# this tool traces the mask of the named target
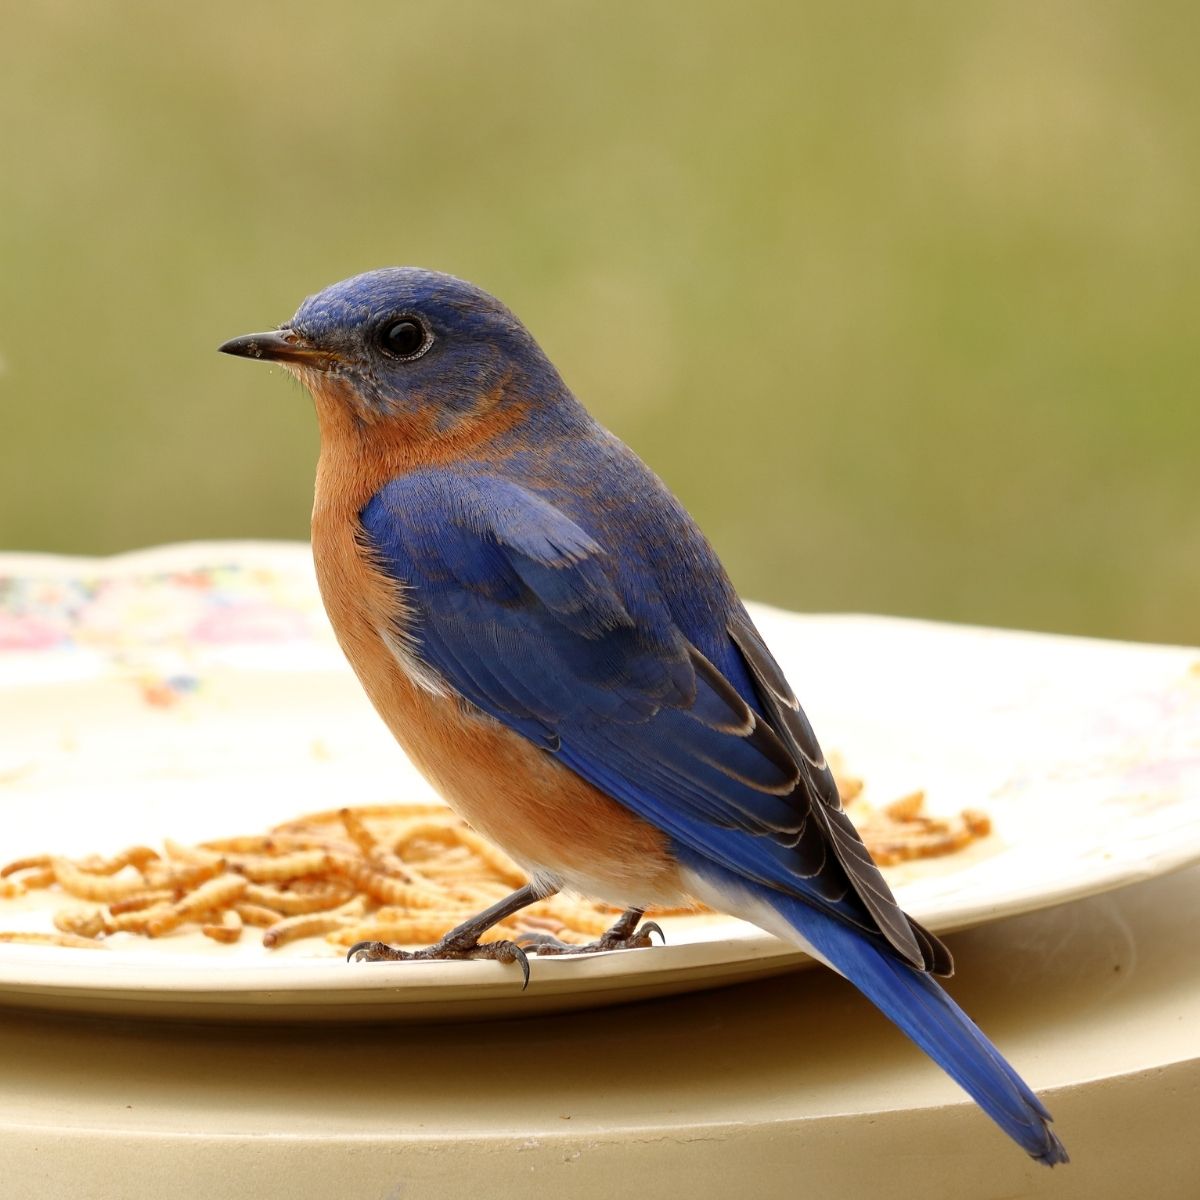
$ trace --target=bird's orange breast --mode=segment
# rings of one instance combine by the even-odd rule
[[[313,388],[323,435],[312,523],[312,544],[320,591],[339,643],[377,711],[417,767],[460,815],[529,870],[574,890],[629,908],[681,901],[684,893],[666,835],[562,765],[553,756],[446,690],[439,693],[423,686],[385,640],[385,633],[401,643],[414,615],[404,601],[404,586],[382,572],[361,540],[360,509],[389,480],[424,463],[415,460],[414,447],[396,442],[394,455],[376,437],[363,437],[325,385],[326,395]]]

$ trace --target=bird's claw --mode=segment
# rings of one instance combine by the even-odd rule
[[[656,932],[660,940],[661,944],[666,945],[666,939],[665,934],[658,923],[654,921],[645,921],[635,933],[634,937],[644,937],[644,941],[638,943],[638,945],[649,947],[652,943],[650,935]]]
[[[542,932],[529,932],[518,935],[515,941],[522,948],[532,950],[540,956],[596,953],[617,950],[644,948],[652,946],[652,934],[657,933],[664,945],[667,939],[656,921],[645,921],[637,929],[627,933],[617,930],[610,930],[594,941],[584,945],[565,943],[551,934]]]
[[[444,940],[433,945],[416,951],[405,950],[377,941],[365,941],[357,943],[348,950],[347,962],[367,962],[472,959],[487,959],[507,964],[515,962],[519,964],[523,975],[522,991],[529,985],[530,971],[528,957],[523,947],[514,941],[500,940],[489,942],[460,943]]]

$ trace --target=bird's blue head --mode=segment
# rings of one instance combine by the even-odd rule
[[[219,347],[226,353],[278,362],[294,372],[321,403],[342,406],[362,425],[395,418],[423,418],[444,432],[464,420],[491,413],[512,399],[550,403],[567,392],[555,370],[527,330],[504,305],[474,285],[448,275],[415,268],[385,268],[343,280],[306,299],[291,320],[275,331],[236,338]]]

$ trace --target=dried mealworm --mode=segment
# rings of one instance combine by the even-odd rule
[[[234,909],[246,925],[266,928],[280,921],[284,914],[258,904],[239,901],[234,907]]]
[[[201,931],[203,935],[215,941],[225,944],[231,944],[236,942],[240,939],[243,929],[242,919],[235,909],[228,909],[223,913],[220,924],[208,923],[202,924]]]
[[[112,916],[117,916],[127,913],[137,912],[155,905],[167,904],[174,900],[177,893],[171,889],[155,889],[135,893],[122,899],[109,902],[109,911]]]
[[[922,789],[907,794],[887,804],[882,810],[885,816],[892,821],[899,822],[906,822],[913,821],[921,816],[925,801],[925,793]]]
[[[126,932],[147,935],[150,924],[164,918],[169,919],[172,911],[170,904],[158,904],[140,909],[113,914],[112,908],[105,925],[105,933]]]
[[[246,886],[245,877],[235,874],[227,874],[207,881],[195,890],[160,912],[149,910],[156,914],[147,922],[146,930],[150,937],[158,937],[173,930],[186,921],[229,906],[240,897]]]
[[[116,875],[94,875],[80,869],[67,859],[55,858],[52,862],[53,877],[63,889],[80,898],[103,902],[119,899],[145,889],[146,884],[140,873],[132,868],[124,868]]]
[[[189,846],[168,838],[164,840],[164,846],[171,859],[177,862],[194,866],[200,865],[212,867],[214,875],[224,869],[224,856],[220,853],[202,846]]]
[[[26,891],[31,891],[50,887],[56,882],[53,868],[44,868],[36,870],[32,870],[24,874],[19,881]]]
[[[112,857],[92,856],[75,864],[90,874],[114,875],[127,866],[132,866],[141,871],[147,863],[160,859],[158,852],[148,847],[139,845],[131,847]]]
[[[378,847],[378,840],[366,826],[360,813],[350,808],[342,808],[338,814],[348,835],[365,855],[369,855]]]
[[[263,934],[263,945],[269,948],[276,948],[290,941],[326,933],[339,927],[347,922],[361,917],[364,906],[361,896],[356,898],[330,911],[304,914],[285,918],[266,929]]]
[[[524,887],[529,881],[529,876],[505,853],[468,827],[464,826],[458,831],[458,836],[462,843],[480,858],[502,879],[514,888]]]
[[[230,866],[250,880],[260,883],[280,882],[304,876],[323,874],[329,871],[333,864],[333,856],[325,850],[304,850],[278,856],[260,855],[246,856],[230,855]]]
[[[52,864],[52,857],[48,855],[38,855],[17,859],[8,863],[0,869],[0,877],[6,877],[21,871],[50,868]]]
[[[195,849],[220,855],[229,854],[271,854],[278,848],[279,842],[271,835],[254,835],[213,839],[199,844]]]
[[[465,847],[461,846],[452,849],[438,846],[439,852],[436,857],[421,863],[421,873],[429,878],[439,875],[467,876],[486,872],[487,868],[485,863]]]
[[[583,933],[598,935],[607,931],[617,919],[617,912],[600,912],[591,904],[560,895],[555,895],[528,907],[534,915],[542,915],[559,919],[567,927]]]
[[[30,931],[0,931],[0,942],[43,945],[72,948],[93,949],[104,948],[104,942],[67,933],[49,933]]]
[[[107,924],[104,909],[73,906],[58,910],[54,915],[53,920],[56,928],[61,932],[87,938],[94,938],[105,932]]]
[[[200,844],[200,848],[230,855],[267,855],[300,850],[323,850],[331,852],[354,852],[354,844],[346,839],[335,836],[328,830],[309,832],[279,832],[263,835],[232,837],[210,840]]]
[[[445,906],[450,897],[443,891],[424,885],[410,884],[387,874],[362,860],[339,856],[336,861],[336,869],[356,887],[378,902],[408,908],[437,908]]]
[[[353,891],[344,881],[338,880],[327,884],[318,889],[302,891],[296,890],[283,890],[263,885],[248,883],[243,895],[246,902],[274,911],[279,915],[295,915],[328,910],[346,902],[352,897]]]
[[[149,887],[157,889],[168,888],[179,891],[187,891],[221,874],[226,865],[223,859],[208,862],[172,862],[161,860],[148,864],[144,872],[146,883]]]
[[[392,944],[407,945],[419,945],[434,944],[450,929],[461,920],[461,914],[456,914],[451,918],[434,921],[423,915],[404,918],[393,918],[385,921],[373,920],[339,929],[327,934],[326,941],[341,946],[350,946],[360,941],[381,941]]]
[[[990,817],[982,811],[973,809],[967,809],[962,812],[961,816],[966,828],[973,837],[979,838],[988,836],[992,831],[992,823]]]

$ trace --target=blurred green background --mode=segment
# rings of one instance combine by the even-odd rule
[[[86,4],[7,5],[0,42],[0,415],[0,547],[100,553],[186,538],[305,537],[317,437],[308,401],[287,377],[215,354],[221,339],[281,322],[307,293],[364,268],[409,262],[463,274],[504,298],[535,332],[579,396],[668,479],[713,538],[743,593],[799,609],[873,611],[1165,641],[1200,642],[1200,71],[1200,9],[1193,3],[817,4],[460,2],[254,5]]]

